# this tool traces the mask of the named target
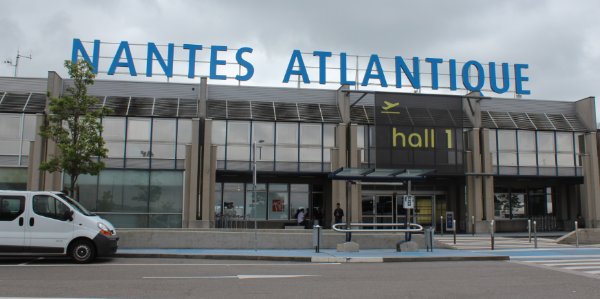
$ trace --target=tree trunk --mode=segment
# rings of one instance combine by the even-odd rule
[[[78,196],[75,196],[75,187],[78,177],[78,175],[71,175],[70,178],[71,176],[70,186],[70,190],[69,190],[71,198],[75,199],[76,201],[80,201],[79,200]]]

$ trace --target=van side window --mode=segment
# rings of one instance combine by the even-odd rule
[[[51,196],[47,195],[36,195],[33,199],[33,211],[38,215],[50,218],[65,221],[65,212],[69,210],[67,206],[55,198]]]
[[[20,196],[0,196],[0,221],[13,221],[18,217],[24,212],[25,202],[25,198]]]

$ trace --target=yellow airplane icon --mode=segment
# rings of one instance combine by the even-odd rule
[[[399,102],[395,103],[387,102],[389,101],[384,101],[385,106],[383,107],[382,108],[383,112],[382,110],[381,113],[396,114],[400,114],[400,112],[398,111],[387,111],[389,110],[396,107],[400,105],[400,103]]]

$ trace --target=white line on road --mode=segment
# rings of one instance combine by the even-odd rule
[[[308,266],[331,265],[340,265],[340,263],[288,263],[270,264],[250,263],[228,264],[171,264],[140,264],[132,263],[124,264],[120,263],[110,264],[83,264],[85,265],[77,264],[25,264],[7,265],[0,265],[0,267],[101,267],[124,266],[189,266],[288,266]]]
[[[535,256],[510,256],[511,260],[514,259],[536,259],[555,258],[573,258],[577,257],[584,258],[599,258],[600,254],[596,254],[594,255],[555,255]],[[502,251],[497,251],[500,252]]]
[[[569,266],[588,265],[599,265],[595,267],[600,267],[600,263],[596,262],[571,262],[563,263],[557,262],[559,263],[541,263],[542,265],[549,266]]]
[[[287,278],[291,278],[310,277],[321,276],[319,275],[237,275],[233,276],[201,276],[179,277],[143,277],[143,279],[241,279],[239,280],[248,279],[268,279]]]
[[[525,261],[523,262],[532,263],[553,263],[580,262],[600,262],[600,259],[555,259],[553,260],[541,260]]]

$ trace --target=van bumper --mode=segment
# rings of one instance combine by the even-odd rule
[[[117,243],[120,237],[114,236],[108,237],[101,234],[97,234],[93,241],[96,247],[96,255],[99,257],[105,257],[114,255],[116,252],[118,247]]]

